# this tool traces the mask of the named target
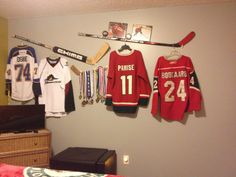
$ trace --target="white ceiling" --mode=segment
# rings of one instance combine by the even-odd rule
[[[232,2],[236,2],[236,0],[0,0],[0,16],[4,18],[10,19],[29,18],[49,16],[55,16],[72,15],[90,13],[104,12],[113,11],[128,10],[148,8],[166,6],[191,5],[211,3],[219,3]]]

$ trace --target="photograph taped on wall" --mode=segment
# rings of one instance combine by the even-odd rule
[[[113,22],[109,22],[108,31],[108,37],[112,37],[125,38],[127,30],[128,25],[127,23]]]
[[[152,26],[148,25],[134,24],[132,30],[132,36],[131,40],[135,40],[150,41],[151,39]]]

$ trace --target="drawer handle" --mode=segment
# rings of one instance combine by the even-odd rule
[[[34,161],[35,164],[37,161],[37,159],[32,160]]]
[[[34,142],[34,145],[37,146],[39,144],[36,142]]]

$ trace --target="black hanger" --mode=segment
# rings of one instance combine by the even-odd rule
[[[127,50],[131,51],[132,50],[129,45],[128,46],[125,42],[124,46],[123,44],[120,49],[117,50],[120,52],[124,51],[122,50]]]

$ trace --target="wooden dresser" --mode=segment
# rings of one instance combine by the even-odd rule
[[[36,134],[35,132],[21,133],[6,133],[0,134],[0,162],[15,165],[25,166],[44,167],[49,167],[49,161],[51,153],[51,133],[49,130],[43,129],[44,130],[39,130]]]

